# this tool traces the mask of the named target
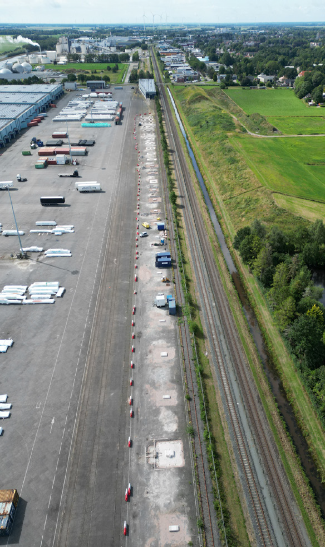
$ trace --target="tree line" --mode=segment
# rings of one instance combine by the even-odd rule
[[[317,220],[308,227],[300,226],[294,231],[285,233],[275,225],[268,229],[257,219],[251,225],[239,230],[234,238],[234,246],[238,251],[243,261],[260,282],[264,291],[270,308],[282,334],[287,342],[305,381],[315,400],[321,416],[325,421],[325,400],[323,396],[325,388],[325,307],[320,301],[324,289],[315,285],[312,278],[314,269],[325,268],[325,227],[322,220]]]

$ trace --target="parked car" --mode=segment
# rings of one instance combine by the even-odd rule
[[[146,232],[142,232],[141,234],[140,232],[140,237],[147,237],[148,235],[148,233]]]

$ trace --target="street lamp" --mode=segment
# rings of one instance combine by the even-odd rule
[[[8,186],[7,188],[9,197],[13,214],[15,224],[18,237],[20,246],[20,251],[23,256],[25,256],[25,254],[22,248],[22,245],[19,232],[18,227],[14,210],[13,206],[10,191]]]

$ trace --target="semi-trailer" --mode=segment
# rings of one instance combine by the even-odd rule
[[[65,202],[65,197],[63,196],[45,196],[40,198],[40,202],[42,206],[55,205],[64,204]]]
[[[97,192],[101,191],[101,188],[100,183],[96,182],[76,182],[75,185],[77,191],[82,192]]]

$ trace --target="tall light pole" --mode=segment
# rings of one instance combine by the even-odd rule
[[[13,214],[15,224],[18,238],[19,240],[20,247],[20,251],[23,256],[25,256],[25,254],[23,250],[21,241],[19,232],[18,227],[14,210],[13,206],[10,191],[8,186],[7,188],[9,197]]]

